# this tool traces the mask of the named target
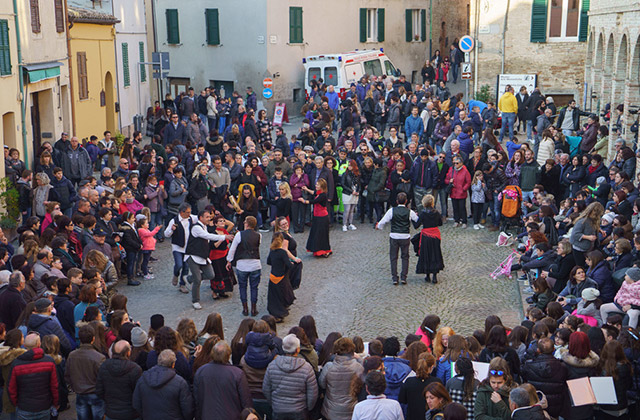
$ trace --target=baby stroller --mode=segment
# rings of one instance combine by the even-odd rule
[[[495,281],[499,276],[504,275],[511,279],[512,277],[512,266],[515,259],[519,254],[515,250],[503,261],[502,261],[496,269],[490,275]]]
[[[522,211],[521,207],[522,203],[522,192],[519,186],[515,185],[507,185],[498,198],[502,200],[501,213],[501,224],[500,229],[502,232],[506,232],[511,228],[515,228],[517,231],[522,225]]]

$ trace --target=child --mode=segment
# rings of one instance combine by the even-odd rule
[[[515,135],[512,140],[507,141],[507,145],[506,146],[509,158],[510,159],[512,159],[514,153],[522,147],[522,146],[523,145],[518,143],[518,139]]]
[[[138,230],[138,234],[142,242],[142,271],[145,280],[150,280],[154,278],[153,274],[149,274],[148,265],[151,254],[155,249],[156,241],[154,237],[162,227],[162,225],[157,225],[151,232],[149,229],[149,223],[147,218],[138,221],[136,224]]]
[[[543,311],[545,310],[548,303],[555,300],[555,294],[549,287],[546,279],[539,277],[533,282],[532,287],[535,295],[531,296],[531,301],[527,300],[530,303],[534,304],[538,308]]]
[[[486,185],[483,179],[483,172],[479,170],[475,172],[471,185],[471,203],[474,225],[473,227],[475,230],[484,229],[484,225],[480,224],[482,213],[486,199]]]
[[[147,181],[147,185],[144,190],[144,195],[147,201],[147,207],[149,208],[150,214],[149,221],[151,229],[153,229],[162,222],[162,210],[164,201],[168,196],[164,186],[159,184],[155,175],[150,175]],[[155,239],[161,239],[160,235]]]
[[[606,320],[610,314],[619,314],[628,316],[629,319],[628,324],[631,328],[637,328],[640,315],[640,309],[636,309],[640,306],[640,268],[632,267],[626,271],[625,279],[616,295],[613,303],[603,304],[600,309],[601,313],[601,319]]]
[[[562,358],[562,353],[568,349],[569,339],[572,332],[569,328],[560,328],[556,331],[555,338],[555,346],[554,344],[555,349],[554,358],[561,360]]]
[[[595,288],[585,288],[581,294],[582,300],[578,302],[577,309],[572,313],[575,315],[583,319],[585,323],[591,326],[601,327],[603,323],[601,318],[600,309],[602,302],[599,298],[600,294],[599,290]]]
[[[90,157],[92,164],[96,171],[100,171],[101,167],[101,159],[103,155],[107,153],[107,150],[101,150],[98,144],[98,140],[97,136],[93,135],[90,138],[89,142],[85,145],[85,149],[86,149]]]

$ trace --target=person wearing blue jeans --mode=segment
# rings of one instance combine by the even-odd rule
[[[516,118],[516,113],[504,112],[502,114],[502,125],[499,137],[499,141],[502,142],[506,131],[508,135],[510,140],[512,140],[514,135],[513,136],[513,131]]]
[[[227,269],[231,269],[231,265],[235,260],[241,302],[243,307],[243,315],[247,317],[249,313],[248,306],[247,285],[250,285],[251,299],[251,315],[255,317],[258,313],[257,307],[258,293],[258,286],[260,281],[261,271],[260,253],[259,249],[261,240],[261,234],[255,231],[257,224],[256,218],[252,216],[247,216],[244,221],[244,230],[234,237],[227,255]]]
[[[173,275],[172,284],[174,287],[179,285],[179,291],[186,294],[190,292],[186,286],[185,278],[189,273],[188,265],[184,261],[184,255],[189,235],[190,225],[197,221],[196,216],[191,216],[191,205],[185,201],[178,207],[178,214],[171,218],[166,224],[166,228],[164,232],[164,236],[171,239],[172,249],[172,253],[174,260]]]
[[[76,411],[78,420],[99,420],[103,418],[104,412],[104,401],[98,397],[94,392],[89,394],[76,394]]]

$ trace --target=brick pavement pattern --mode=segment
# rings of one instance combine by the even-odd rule
[[[427,313],[436,313],[441,317],[442,323],[463,334],[470,334],[475,328],[483,328],[485,317],[492,314],[499,315],[507,326],[519,325],[522,308],[517,281],[503,278],[492,280],[489,275],[511,250],[495,247],[496,234],[483,230],[453,228],[452,223],[447,223],[442,229],[443,253],[446,269],[438,275],[438,285],[425,283],[422,275],[415,274],[416,257],[411,252],[408,284],[395,286],[391,282],[388,252],[388,227],[383,231],[373,230],[370,224],[359,225],[356,231],[343,232],[335,224],[331,232],[331,242],[334,253],[329,259],[316,259],[304,251],[307,233],[295,235],[298,245],[298,252],[304,264],[301,288],[296,291],[296,299],[284,324],[278,325],[278,332],[282,335],[304,315],[311,314],[315,317],[319,334],[322,339],[330,332],[337,331],[350,336],[359,335],[366,341],[380,335],[385,336],[396,335],[403,339],[406,334],[414,331]],[[175,328],[180,318],[192,317],[198,328],[202,328],[208,313],[219,312],[223,316],[226,339],[230,340],[243,317],[237,288],[229,298],[213,301],[208,282],[203,282],[201,293],[202,310],[192,310],[190,295],[183,294],[171,285],[173,261],[169,242],[158,244],[154,256],[160,260],[152,264],[156,279],[142,281],[142,286],[130,287],[122,283],[117,289],[129,297],[128,306],[131,316],[147,329],[150,316],[156,313],[164,314],[167,325]],[[269,268],[266,264],[269,244],[272,236],[271,232],[262,234],[261,257],[263,263],[262,278],[259,288],[258,317],[267,314],[266,305]]]

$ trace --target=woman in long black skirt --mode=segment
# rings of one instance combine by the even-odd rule
[[[422,226],[422,229],[419,235],[419,256],[416,269],[416,274],[425,274],[425,282],[437,283],[437,273],[444,269],[444,264],[441,249],[441,238],[440,231],[438,227],[442,225],[442,219],[440,214],[434,207],[434,197],[428,194],[423,197],[422,202],[424,209],[419,215],[418,221],[413,223],[415,228]]]
[[[308,252],[312,252],[314,256],[328,258],[332,253],[329,238],[329,214],[327,208],[328,199],[327,198],[327,184],[325,180],[321,178],[316,183],[315,199],[303,201],[307,204],[313,204],[313,215],[311,228],[306,247]],[[313,191],[305,188],[307,192],[313,193]]]
[[[290,281],[290,271],[294,264],[290,258],[287,250],[283,248],[283,242],[284,238],[282,233],[275,233],[270,248],[271,249],[267,259],[267,263],[271,268],[267,300],[267,309],[270,314],[276,318],[276,322],[281,322],[289,313],[288,309],[295,299],[295,296]]]
[[[228,271],[226,257],[229,250],[229,240],[210,242],[210,252],[209,257],[211,261],[215,277],[209,281],[212,291],[212,298],[215,299],[227,297],[227,292],[232,292],[236,279],[232,268]],[[227,229],[231,230],[234,225],[226,220],[223,216],[217,216],[213,221],[214,234],[225,235],[229,234]]]
[[[297,259],[297,242],[289,233],[290,224],[287,218],[281,216],[276,219],[274,225],[274,233],[282,233],[283,237],[283,249],[287,250],[290,259],[296,261]],[[293,289],[295,290],[299,288],[301,282],[301,278],[303,263],[301,262],[295,262],[293,266],[290,270],[290,281]]]

